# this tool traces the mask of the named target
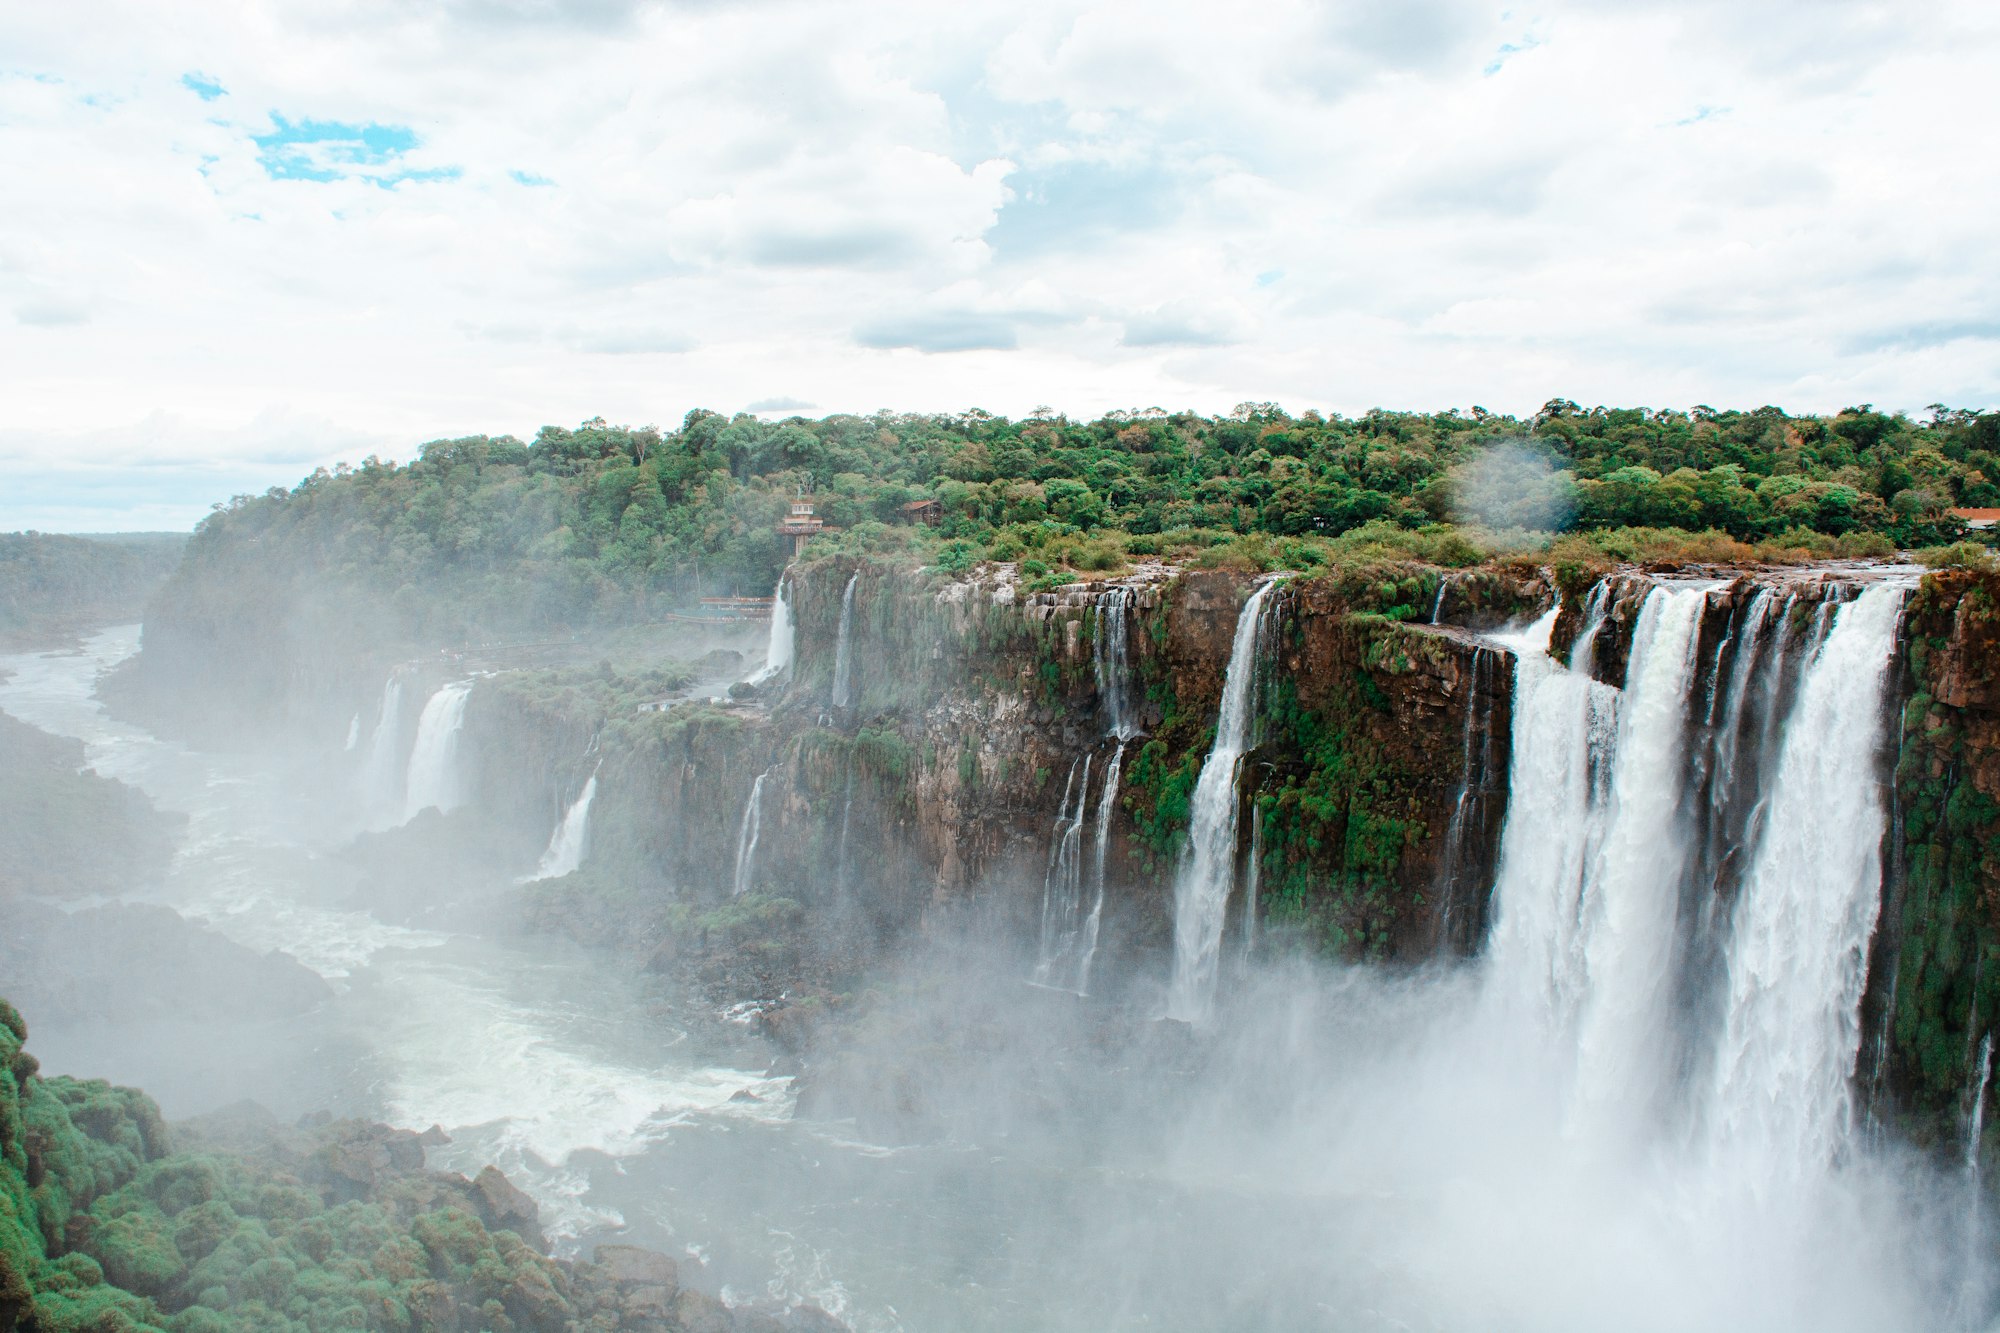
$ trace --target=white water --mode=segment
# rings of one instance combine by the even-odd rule
[[[1778,769],[1770,781],[1767,817],[1737,911],[1729,959],[1729,1004],[1710,1115],[1711,1134],[1739,1165],[1778,1178],[1805,1179],[1828,1165],[1848,1139],[1852,1116],[1850,1085],[1860,1038],[1859,1007],[1866,976],[1866,952],[1879,912],[1885,799],[1877,773],[1886,717],[1884,696],[1904,589],[1880,582],[1837,609],[1826,637],[1805,669],[1798,698],[1788,714]]]
[[[410,756],[404,788],[403,820],[407,821],[430,807],[448,812],[463,803],[462,781],[458,763],[458,747],[466,704],[473,686],[469,680],[442,685],[428,700],[422,712]]]
[[[494,1160],[539,1198],[558,1236],[624,1223],[610,1239],[711,1256],[701,1283],[812,1294],[868,1330],[1300,1330],[1482,1329],[1657,1333],[1709,1327],[1776,1333],[1920,1333],[1981,1323],[1946,1318],[1936,1271],[1958,1255],[1957,1238],[1910,1221],[1882,1165],[1863,1159],[1832,1175],[1825,1196],[1715,1205],[1668,1149],[1637,1165],[1589,1162],[1556,1132],[1541,1068],[1459,1017],[1473,998],[1472,972],[1394,977],[1363,968],[1253,974],[1221,1004],[1199,1077],[1130,1084],[1146,1101],[1107,1106],[1098,1139],[1060,1133],[1036,1147],[1020,1139],[1046,1115],[1029,1094],[1012,1138],[972,1137],[935,1147],[859,1145],[855,1126],[791,1121],[783,1084],[696,1055],[603,956],[438,935],[317,908],[289,817],[313,805],[245,757],[191,754],[104,717],[87,698],[94,662],[34,658],[0,686],[0,707],[85,739],[98,770],[141,781],[196,818],[167,900],[209,905],[218,928],[248,942],[349,961],[330,1014],[371,1046],[356,1112],[419,1128],[439,1120],[456,1140],[431,1165],[466,1172]],[[1014,1061],[995,1053],[961,1095],[999,1102],[1058,1064],[1035,1039],[1048,1010],[1015,1011],[1025,1037]],[[151,1084],[144,1065],[50,1066]],[[1063,1070],[1133,1058],[1116,1044]],[[162,1066],[191,1059],[186,1042],[156,1057]]]
[[[551,879],[569,875],[579,868],[587,845],[588,821],[590,807],[597,789],[598,769],[594,769],[579,794],[565,811],[530,879]]]
[[[1611,756],[1616,733],[1618,690],[1593,681],[1586,672],[1587,641],[1572,653],[1579,669],[1567,670],[1548,656],[1549,642],[1560,608],[1553,608],[1521,634],[1499,638],[1516,656],[1509,800],[1496,876],[1486,972],[1488,989],[1511,1024],[1535,1023],[1551,1038],[1570,1033],[1585,985],[1581,912],[1585,877],[1602,837]]]
[[[1122,739],[1115,744],[1097,809],[1092,873],[1093,903],[1083,927],[1076,983],[1078,994],[1088,994],[1090,975],[1097,951],[1106,892],[1108,845],[1122,776],[1122,765],[1125,745]]]
[[[1132,699],[1131,671],[1129,657],[1129,609],[1132,598],[1131,588],[1118,587],[1108,590],[1097,604],[1094,664],[1097,689],[1105,711],[1108,734],[1122,741],[1137,735],[1138,722]]]
[[[1080,989],[1077,978],[1080,965],[1083,923],[1082,901],[1083,885],[1082,842],[1090,784],[1092,756],[1086,755],[1072,765],[1052,835],[1049,861],[1045,876],[1042,910],[1040,953],[1034,979],[1040,983]]]
[[[343,746],[344,751],[351,752],[356,749],[359,741],[360,727],[360,714],[356,713],[351,718]]]
[[[191,751],[105,713],[91,693],[96,675],[137,651],[138,626],[94,635],[82,652],[0,658],[0,708],[36,727],[82,740],[92,768],[135,785],[189,821],[165,883],[133,899],[160,903],[255,951],[282,950],[328,980],[336,991],[318,1013],[295,1023],[246,1013],[240,1028],[206,1034],[167,1014],[135,1013],[106,1034],[37,1020],[35,1048],[49,1071],[137,1083],[163,1099],[170,1117],[210,1111],[238,1097],[253,1096],[288,1118],[314,1108],[378,1118],[414,1130],[441,1123],[456,1142],[431,1154],[432,1167],[471,1173],[492,1160],[541,1203],[544,1226],[560,1242],[617,1218],[619,1206],[583,1197],[575,1158],[599,1152],[622,1158],[652,1149],[683,1128],[715,1119],[764,1123],[790,1113],[787,1084],[752,1072],[675,1057],[646,998],[606,960],[544,939],[531,948],[410,927],[328,903],[320,848],[338,848],[354,829],[325,824],[331,808],[294,788],[295,775],[250,756]]]
[[[762,795],[769,770],[758,775],[753,783],[740,826],[732,889],[732,896],[740,897],[751,888],[754,877],[756,853],[760,834]]]
[[[1239,817],[1237,782],[1239,763],[1250,740],[1260,623],[1265,602],[1277,585],[1275,581],[1260,585],[1241,609],[1234,633],[1213,746],[1202,767],[1191,802],[1188,842],[1175,882],[1174,967],[1168,1004],[1168,1016],[1187,1022],[1203,1020],[1211,1010],[1226,905],[1234,877]]]
[[[795,631],[791,614],[789,580],[781,575],[775,593],[772,618],[765,664],[747,679],[750,684],[761,685],[777,678],[792,665],[795,649]]]
[[[401,749],[403,725],[403,677],[399,670],[392,671],[385,684],[360,776],[361,799],[368,819],[375,823],[390,823],[402,805],[404,757]]]
[[[847,708],[851,698],[851,651],[850,644],[853,601],[858,575],[858,569],[849,579],[844,589],[838,625],[831,698],[832,706],[836,709]]]

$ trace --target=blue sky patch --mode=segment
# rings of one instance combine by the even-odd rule
[[[419,139],[410,127],[371,123],[357,124],[307,119],[295,122],[272,112],[273,131],[251,137],[259,149],[259,162],[272,179],[329,182],[359,174],[389,185],[405,179],[441,179],[458,174],[459,168],[381,173],[357,169],[387,166],[418,145]]]
[[[213,101],[225,95],[227,89],[213,76],[191,71],[182,75],[180,83],[205,101]]]
[[[520,170],[510,170],[507,175],[517,183],[529,187],[552,187],[555,182],[550,178],[538,173]]]

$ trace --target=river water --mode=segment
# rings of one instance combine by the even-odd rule
[[[158,1015],[94,1029],[35,1026],[33,1046],[51,1072],[107,1076],[154,1090],[171,1115],[197,1113],[249,1095],[288,1116],[318,1107],[451,1134],[432,1165],[471,1172],[491,1160],[537,1197],[557,1245],[573,1252],[610,1237],[702,1259],[706,1282],[734,1298],[811,1299],[863,1330],[1563,1330],[1720,1328],[1870,1330],[1982,1326],[1962,1302],[1961,1200],[1912,1163],[1860,1154],[1828,1174],[1776,1191],[1744,1191],[1667,1139],[1585,1152],[1566,1124],[1570,1062],[1482,998],[1478,966],[1408,974],[1284,967],[1235,979],[1205,1034],[1128,1019],[1093,1028],[1072,997],[964,975],[935,1004],[975,1010],[990,1047],[957,1051],[919,1005],[893,1040],[954,1073],[942,1109],[954,1132],[919,1147],[845,1122],[794,1118],[795,1092],[741,1025],[678,1004],[601,957],[556,943],[411,927],[354,906],[335,858],[360,821],[320,799],[304,771],[256,756],[198,753],[107,715],[92,696],[97,674],[137,650],[136,626],[100,633],[78,653],[0,657],[0,711],[85,743],[90,764],[188,817],[185,840],[165,881],[133,890],[256,950],[282,949],[327,980],[332,997],[305,1018],[195,1026]]]

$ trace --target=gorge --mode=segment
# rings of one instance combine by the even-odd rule
[[[1991,1307],[1982,1162],[1993,1016],[1986,838],[1997,808],[1991,574],[1889,563],[1647,569],[1513,561],[1280,576],[1140,563],[1127,574],[1031,592],[1005,563],[955,574],[840,556],[792,563],[769,631],[752,625],[661,696],[629,667],[346,657],[335,672],[270,663],[302,686],[252,748],[208,756],[150,734],[147,673],[172,673],[175,720],[229,703],[187,687],[187,634],[100,634],[82,656],[9,658],[0,709],[85,742],[92,762],[190,817],[189,841],[153,899],[253,949],[282,948],[333,989],[307,1016],[202,1057],[140,1025],[121,1041],[59,1015],[36,1026],[45,1064],[95,1063],[161,1091],[174,1114],[206,1109],[203,1072],[291,1114],[321,1106],[452,1137],[432,1158],[467,1172],[492,1162],[535,1198],[559,1254],[611,1238],[671,1250],[728,1302],[822,1307],[855,1328],[1333,1327],[1980,1327]],[[1248,1300],[1195,1276],[1218,1263],[1256,1276]],[[111,713],[90,697],[97,670],[114,667]]]

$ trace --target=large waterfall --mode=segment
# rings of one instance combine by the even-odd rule
[[[1175,882],[1174,968],[1168,1004],[1168,1016],[1190,1022],[1206,1017],[1212,1002],[1225,912],[1235,872],[1239,816],[1238,767],[1251,738],[1261,623],[1265,604],[1278,584],[1271,580],[1260,585],[1242,607],[1234,633],[1213,746],[1202,767],[1191,802],[1188,842]]]
[[[1830,1161],[1850,1128],[1849,1084],[1860,1040],[1859,1015],[1867,949],[1879,913],[1884,802],[1876,761],[1884,740],[1884,693],[1902,601],[1902,588],[1879,583],[1839,609],[1805,674],[1788,718],[1759,843],[1737,907],[1729,965],[1728,1013],[1719,1051],[1711,1126],[1718,1139],[1777,1172],[1802,1175]]]
[[[586,846],[589,811],[597,789],[598,770],[594,768],[579,795],[565,811],[530,879],[551,879],[568,875],[579,869]]]
[[[854,594],[858,578],[858,569],[848,580],[843,593],[837,632],[836,649],[832,684],[831,703],[834,709],[845,709],[851,701],[851,626]]]
[[[1595,593],[1567,670],[1548,655],[1556,612],[1502,641],[1517,654],[1509,810],[1503,834],[1487,968],[1488,996],[1511,1024],[1526,1020],[1571,1054],[1571,1132],[1637,1140],[1653,1125],[1704,1131],[1711,1147],[1756,1181],[1805,1178],[1830,1164],[1847,1138],[1867,951],[1879,909],[1886,796],[1881,779],[1889,675],[1904,587],[1879,581],[1859,589],[1824,588],[1815,602],[1770,588],[1731,593],[1709,584],[1665,583],[1642,593],[1622,690],[1591,680],[1593,647],[1614,591]]]
[[[748,684],[760,685],[776,679],[792,664],[795,648],[795,632],[791,613],[789,580],[781,576],[775,592],[771,625],[765,664],[748,678]]]
[[[428,700],[420,716],[416,737],[410,755],[404,789],[403,817],[405,821],[432,807],[447,812],[462,803],[461,779],[457,759],[459,737],[472,682],[462,681],[443,685]]]

